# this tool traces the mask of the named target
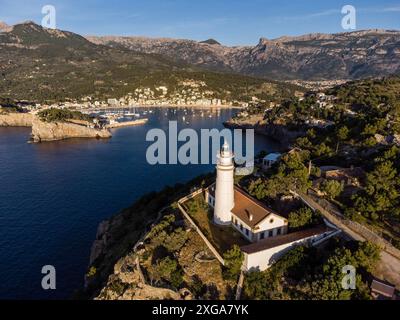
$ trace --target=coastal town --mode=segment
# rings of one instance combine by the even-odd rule
[[[266,101],[253,96],[250,101],[239,101],[235,100],[231,101],[225,99],[217,98],[218,94],[208,89],[205,82],[188,79],[180,83],[178,88],[173,91],[166,86],[144,87],[135,89],[133,93],[129,93],[125,96],[117,98],[109,98],[103,101],[97,100],[91,96],[85,96],[78,100],[59,102],[51,104],[43,104],[37,103],[29,105],[29,101],[21,101],[25,109],[30,111],[47,108],[65,108],[79,110],[85,113],[89,112],[93,110],[115,108],[146,107],[156,106],[159,107],[165,106],[172,107],[201,107],[228,108],[237,107],[242,108],[247,107],[252,103],[258,102],[263,103]]]

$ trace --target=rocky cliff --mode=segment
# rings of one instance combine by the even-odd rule
[[[253,115],[242,119],[234,118],[224,123],[225,127],[233,129],[254,129],[257,134],[264,135],[280,143],[282,147],[286,147],[289,145],[299,137],[304,135],[306,133],[298,129],[297,131],[287,129],[287,126],[272,123],[268,124],[265,120],[263,115]]]
[[[190,299],[201,294],[205,297],[223,298],[231,294],[228,283],[222,279],[221,266],[215,258],[203,260],[198,256],[213,256],[198,234],[187,224],[173,203],[187,194],[191,188],[203,183],[208,184],[216,178],[212,174],[198,177],[184,185],[178,184],[174,187],[168,187],[157,193],[151,193],[138,200],[135,204],[100,224],[91,252],[89,265],[85,280],[85,288],[77,293],[77,297],[87,299],[121,300],[164,299]],[[171,250],[172,245],[174,253],[169,255],[175,262],[178,269],[176,276],[183,277],[184,282],[177,288],[157,277],[158,261],[166,256],[163,244]]]
[[[2,113],[4,114],[0,114],[0,126],[13,127],[31,127],[32,125],[33,119],[33,115],[28,113]]]
[[[40,121],[40,120],[35,118],[32,123],[32,138],[34,142],[39,142],[60,140],[72,138],[109,138],[113,135],[106,129],[100,130],[72,123],[62,122],[56,122],[52,123]]]
[[[305,132],[300,130],[289,130],[286,126],[282,125],[273,124],[269,124],[264,127],[263,134],[282,144],[283,145],[287,146],[294,142],[296,139],[300,137],[305,135]]]

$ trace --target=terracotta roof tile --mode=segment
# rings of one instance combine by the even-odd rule
[[[232,211],[232,213],[240,219],[250,227],[254,229],[257,225],[270,215],[272,214],[280,216],[279,214],[274,211],[252,197],[244,191],[237,187],[235,187],[235,192],[234,197],[235,201],[235,205]],[[252,220],[250,220],[250,216],[252,216]]]

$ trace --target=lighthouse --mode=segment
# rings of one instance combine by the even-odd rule
[[[226,140],[220,152],[217,157],[217,175],[215,195],[214,222],[219,225],[230,225],[232,218],[232,210],[234,207],[234,169],[235,171],[234,162],[234,157],[233,153],[230,149],[229,145]]]

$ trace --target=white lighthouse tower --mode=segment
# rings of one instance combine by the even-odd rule
[[[220,225],[227,225],[231,224],[232,214],[232,210],[234,207],[234,160],[233,162],[234,156],[230,149],[229,145],[225,140],[225,142],[220,153],[217,157],[217,175],[215,195],[214,222]]]

